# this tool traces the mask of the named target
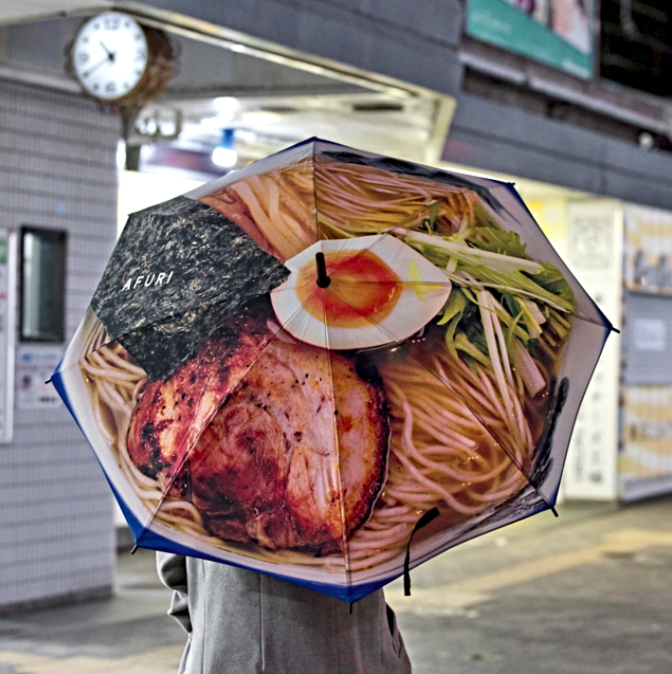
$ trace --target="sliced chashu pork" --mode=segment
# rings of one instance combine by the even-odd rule
[[[389,431],[388,418],[380,384],[365,380],[358,374],[354,357],[272,337],[263,314],[256,321],[248,319],[246,326],[251,334],[238,337],[237,345],[230,339],[210,338],[192,359],[184,363],[170,379],[149,387],[134,412],[129,435],[129,454],[144,473],[171,480],[178,465],[199,436],[188,458],[192,499],[212,533],[228,540],[257,541],[268,548],[309,547],[330,550],[342,548],[344,538],[367,518],[384,479]],[[248,370],[250,349],[262,343],[268,346]],[[231,385],[242,375],[232,392]]]

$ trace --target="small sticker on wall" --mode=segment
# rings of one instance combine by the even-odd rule
[[[661,352],[666,350],[666,322],[660,319],[644,318],[635,318],[632,327],[633,344],[635,349],[639,351],[656,352]]]

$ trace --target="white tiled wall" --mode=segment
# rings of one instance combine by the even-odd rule
[[[54,410],[15,410],[14,443],[0,446],[0,607],[76,593],[96,592],[111,585],[114,559],[112,498],[94,456],[64,406]],[[69,95],[0,80],[0,227],[19,228],[22,224],[68,230],[67,290],[67,338],[68,342],[85,311],[114,244],[117,218],[116,146],[119,135],[119,118],[99,112],[93,103]]]

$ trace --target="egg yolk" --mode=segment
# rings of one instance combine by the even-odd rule
[[[396,304],[401,293],[401,280],[393,270],[375,254],[367,250],[324,252],[327,274],[331,280],[330,286],[321,289],[317,284],[317,271],[315,259],[307,263],[299,270],[296,289],[297,295],[304,309],[316,318],[327,323],[330,327],[357,328],[379,323],[388,316]]]

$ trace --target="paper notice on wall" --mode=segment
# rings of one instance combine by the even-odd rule
[[[62,403],[55,389],[51,383],[47,383],[60,360],[63,354],[63,347],[57,347],[33,345],[21,346],[18,354],[16,370],[18,395],[18,408],[23,409],[38,409],[59,407]]]
[[[585,395],[576,423],[567,458],[564,481],[564,493],[569,498],[611,500],[617,496],[618,407],[620,338],[613,334],[608,340]],[[618,204],[605,200],[573,202],[568,206],[568,252],[566,260],[570,269],[606,315],[617,327],[621,321],[621,278],[620,271],[622,224]]]
[[[614,214],[614,206],[610,204],[597,204],[590,208],[581,209],[581,205],[572,205],[569,210],[568,234],[569,238],[569,258],[574,268],[584,273],[598,270],[611,271],[616,262],[614,258],[616,253],[614,242],[615,221]]]

